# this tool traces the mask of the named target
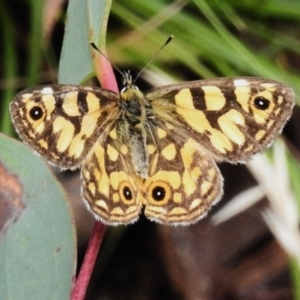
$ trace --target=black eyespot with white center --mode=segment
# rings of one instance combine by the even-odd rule
[[[160,186],[157,186],[153,188],[152,193],[152,198],[157,201],[161,201],[164,200],[165,196],[166,196],[166,192],[164,188]]]
[[[127,186],[124,186],[123,191],[123,195],[125,199],[129,201],[132,200],[133,197],[131,189]]]
[[[260,110],[264,110],[268,109],[270,105],[270,101],[267,99],[261,96],[259,96],[254,99],[254,104],[256,108]]]
[[[34,107],[30,109],[29,114],[32,119],[36,121],[40,119],[44,116],[44,113],[41,107],[37,106],[34,106]]]

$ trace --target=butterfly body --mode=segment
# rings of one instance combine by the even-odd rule
[[[193,223],[205,216],[210,207],[221,199],[223,180],[215,161],[243,162],[267,148],[281,130],[291,114],[294,103],[294,95],[292,89],[275,81],[259,78],[224,78],[189,82],[156,88],[144,94],[133,84],[129,73],[125,75],[125,87],[119,95],[106,89],[64,85],[37,87],[25,90],[16,96],[11,105],[12,118],[19,133],[26,143],[54,164],[63,169],[73,169],[81,166],[82,186],[82,195],[89,208],[97,218],[109,225],[126,224],[134,222],[145,205],[144,212],[149,219],[165,224],[178,225],[185,225]]]

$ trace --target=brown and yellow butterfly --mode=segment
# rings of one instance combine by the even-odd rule
[[[67,85],[56,85],[40,86],[24,90],[15,97],[11,105],[11,115],[16,128],[23,140],[54,165],[62,169],[75,169],[81,167],[81,175],[83,180],[82,195],[89,208],[97,219],[108,225],[127,224],[136,221],[143,207],[148,218],[163,224],[178,225],[187,225],[195,222],[205,216],[212,205],[219,201],[222,195],[223,180],[215,161],[245,162],[255,154],[267,148],[281,130],[291,115],[294,102],[294,95],[292,89],[276,81],[260,78],[221,78],[188,82],[156,88],[144,94],[135,86],[129,72],[124,74],[125,86],[119,95],[107,89]]]

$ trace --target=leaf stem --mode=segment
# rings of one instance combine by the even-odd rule
[[[71,300],[83,300],[85,296],[86,292],[94,266],[99,250],[101,246],[106,226],[100,222],[96,221],[94,225],[93,229],[84,258],[79,274],[72,292],[71,296]]]

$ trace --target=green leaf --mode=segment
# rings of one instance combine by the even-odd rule
[[[59,67],[58,82],[65,84],[78,84],[87,79],[93,71],[90,42],[94,42],[96,44],[104,44],[106,35],[106,29],[109,11],[110,11],[111,0],[104,1],[94,0],[85,1],[77,0],[70,0],[68,6],[64,40]]]
[[[0,134],[0,217],[1,222],[0,249],[0,291],[1,299],[39,299],[69,299],[76,267],[76,238],[72,213],[63,190],[50,171],[47,165],[29,149],[24,145],[17,141]]]

